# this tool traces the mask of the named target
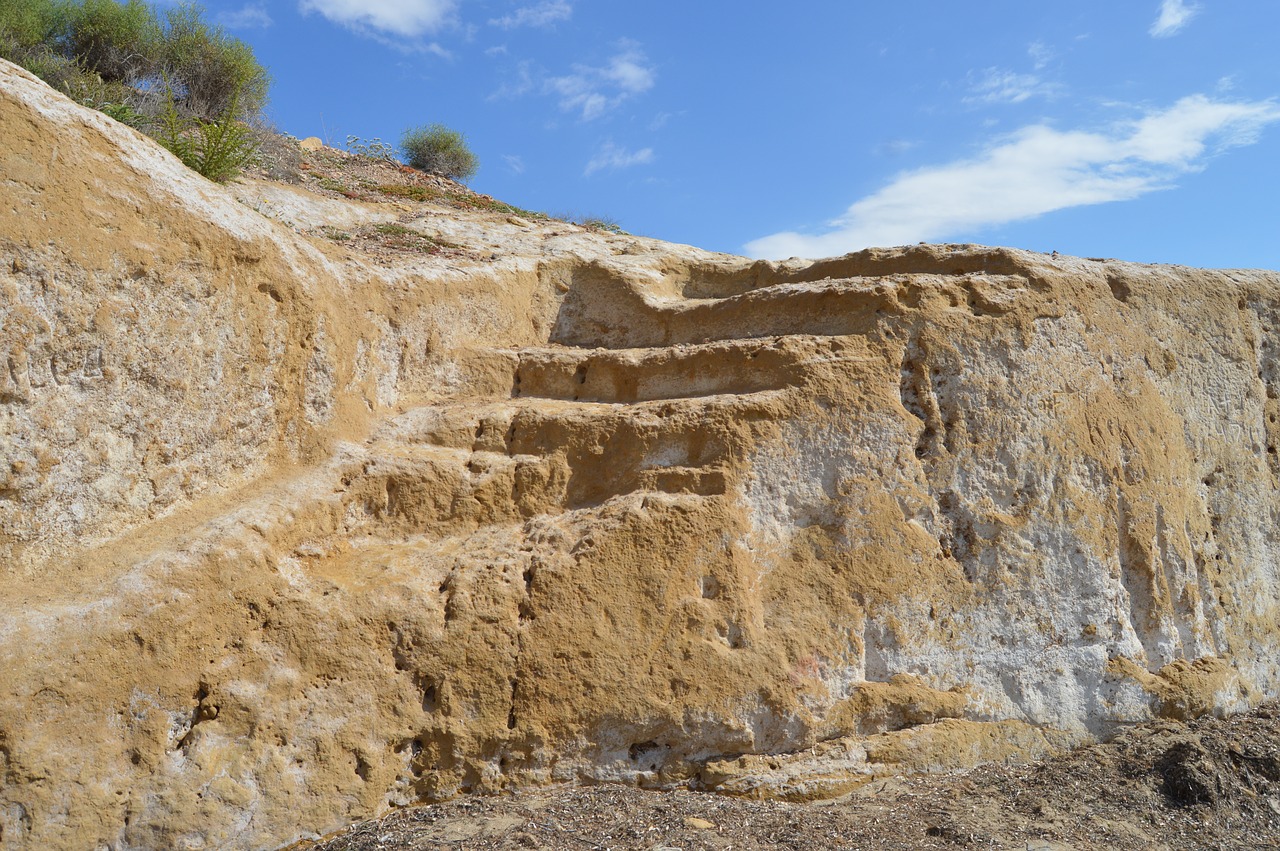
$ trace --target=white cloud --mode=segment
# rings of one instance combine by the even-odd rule
[[[613,170],[651,163],[654,158],[654,152],[652,148],[644,148],[637,151],[631,151],[618,146],[611,141],[606,141],[588,163],[584,171],[584,176],[589,176],[598,171],[606,169]]]
[[[499,88],[489,95],[487,99],[491,101],[519,97],[533,90],[535,86],[534,71],[533,64],[527,60],[523,60],[516,65],[514,75],[499,86]]]
[[[522,157],[518,155],[504,154],[502,158],[512,173],[519,175],[524,173],[525,169],[525,165]]]
[[[978,75],[971,72],[969,76],[971,94],[963,99],[965,103],[1020,103],[1036,96],[1051,97],[1062,88],[1057,84],[1044,82],[1034,75],[1017,73],[992,67],[986,69]]]
[[[662,112],[656,115],[649,123],[648,129],[655,132],[664,128],[673,118],[684,115],[684,111],[678,112]]]
[[[882,189],[856,202],[822,234],[778,233],[747,243],[746,252],[755,257],[832,256],[874,245],[898,245],[968,234],[978,229],[1031,218],[1065,208],[1133,199],[1153,191],[1172,187],[1177,176],[1204,168],[1206,157],[1227,148],[1254,143],[1265,126],[1280,119],[1280,108],[1273,101],[1223,102],[1193,94],[1172,106],[1102,132],[1061,131],[1042,124],[1025,127],[991,146],[976,158],[902,173]]]
[[[379,33],[400,37],[415,38],[438,30],[451,21],[459,0],[300,0],[299,7],[303,13],[317,12],[329,20],[357,31]]]
[[[572,74],[547,79],[545,86],[547,91],[560,97],[560,107],[567,111],[580,111],[584,121],[598,118],[628,99],[651,89],[655,81],[655,74],[638,44],[627,39],[618,43],[618,52],[602,67],[574,65]]]
[[[544,0],[534,5],[521,7],[510,14],[502,17],[488,20],[490,24],[505,29],[511,29],[525,26],[546,27],[558,22],[570,19],[572,15],[572,5],[566,0]]]
[[[1046,66],[1055,58],[1056,54],[1053,49],[1041,41],[1034,41],[1028,47],[1028,56],[1032,59],[1035,70],[1041,70]]]
[[[891,156],[902,156],[919,146],[919,142],[915,140],[905,139],[894,139],[876,145],[872,152],[878,155]]]
[[[262,4],[248,4],[238,10],[219,13],[217,19],[219,23],[231,29],[242,29],[265,28],[270,27],[274,22]]]
[[[1150,35],[1157,38],[1169,37],[1181,30],[1200,9],[1199,5],[1195,3],[1190,3],[1185,0],[1162,0],[1158,18],[1153,24],[1149,31]]]

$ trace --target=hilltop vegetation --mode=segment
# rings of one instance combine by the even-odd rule
[[[272,80],[247,44],[207,21],[200,6],[188,2],[161,10],[139,0],[0,0],[0,56],[21,66],[79,102],[154,137],[190,167],[213,180],[227,181],[256,160],[261,149],[270,149],[264,160],[278,159],[282,139],[265,125],[263,114]],[[438,125],[406,130],[403,146],[409,164],[416,168],[462,181],[474,175],[479,164],[460,133]]]
[[[20,65],[78,101],[153,136],[190,167],[213,180],[226,181],[252,161],[261,141],[253,126],[260,125],[271,77],[246,44],[205,21],[201,7],[185,3],[160,12],[139,0],[0,0],[0,56]]]
[[[139,0],[0,0],[0,56],[15,62],[81,102],[143,129],[160,115],[170,98],[184,117],[210,121],[230,117],[246,122],[259,118],[266,102],[271,79],[248,45],[206,21],[199,5],[183,4],[160,11]]]

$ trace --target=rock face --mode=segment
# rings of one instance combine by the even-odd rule
[[[1054,750],[1142,719],[1239,710],[1280,691],[1280,457],[1280,275],[1090,261],[966,245],[877,250],[816,262],[757,263],[642,239],[430,206],[342,203],[252,180],[228,192],[195,176],[146,139],[0,63],[0,659],[0,848],[272,848],[411,801],[560,781],[612,780],[802,798],[833,794],[874,776]],[[373,257],[299,232],[325,222],[388,221],[464,247],[466,255]]]

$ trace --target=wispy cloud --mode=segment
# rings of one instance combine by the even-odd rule
[[[1027,51],[1028,55],[1032,60],[1036,70],[1040,70],[1047,66],[1056,56],[1056,52],[1042,41],[1035,41],[1030,44]]]
[[[502,158],[511,172],[518,175],[525,173],[525,165],[522,157],[518,155],[504,154]]]
[[[890,156],[902,156],[919,146],[919,142],[915,140],[905,139],[892,139],[876,145],[873,149],[873,153],[877,155]]]
[[[547,27],[557,22],[570,19],[572,15],[572,5],[566,0],[544,0],[533,5],[520,7],[510,14],[489,20],[489,24],[506,29],[510,29],[527,26],[538,27]]]
[[[217,15],[217,21],[222,25],[230,29],[264,29],[270,27],[274,22],[262,4],[248,4],[238,10],[222,12]]]
[[[584,171],[584,176],[589,176],[594,173],[605,169],[614,170],[650,163],[654,160],[654,152],[652,148],[645,148],[634,151],[621,147],[610,141],[606,141],[588,163]]]
[[[1169,37],[1181,30],[1200,9],[1199,5],[1185,0],[1162,0],[1158,17],[1149,30],[1150,35],[1157,38]]]
[[[300,0],[299,9],[304,13],[317,12],[329,20],[359,32],[375,33],[406,38],[416,38],[438,30],[452,21],[459,0]]]
[[[1015,72],[992,67],[976,73],[969,73],[970,94],[963,99],[965,103],[1020,103],[1034,97],[1051,97],[1061,90],[1060,85],[1043,81],[1034,74],[1019,74]]]
[[[666,111],[658,113],[648,124],[648,129],[655,132],[664,128],[668,125],[673,118],[684,116],[686,111],[682,110],[677,112],[668,112]]]
[[[594,120],[605,115],[626,101],[649,90],[655,85],[656,73],[638,43],[625,39],[616,43],[616,52],[602,65],[573,64],[569,74],[553,75],[529,60],[524,60],[516,64],[499,87],[488,96],[489,101],[520,97],[534,92],[557,99],[562,110],[579,113],[584,122]]]
[[[528,60],[523,60],[515,66],[514,71],[509,78],[500,85],[498,89],[490,94],[487,99],[491,101],[520,97],[532,91],[536,85],[534,64]]]
[[[1280,120],[1280,109],[1274,101],[1224,102],[1193,94],[1170,107],[1100,132],[1061,131],[1042,124],[1026,127],[990,146],[977,158],[902,173],[881,190],[856,202],[822,234],[808,235],[792,232],[778,233],[747,243],[746,252],[755,257],[830,256],[874,245],[897,245],[969,234],[978,229],[1031,218],[1060,209],[1133,199],[1156,190],[1171,188],[1178,176],[1204,168],[1208,157],[1227,148],[1255,143],[1266,125]]]
[[[626,100],[653,88],[656,74],[637,42],[622,39],[617,46],[617,51],[604,66],[573,65],[571,74],[549,78],[546,82],[547,91],[559,97],[561,108],[567,111],[580,111],[583,120],[593,120],[607,113]]]

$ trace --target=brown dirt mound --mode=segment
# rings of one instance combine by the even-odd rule
[[[689,791],[661,793],[614,786],[563,788],[510,797],[466,798],[443,804],[400,810],[382,819],[359,824],[324,841],[297,846],[312,851],[558,849],[648,849],[652,851],[787,849],[1025,849],[1029,851],[1110,851],[1114,849],[1280,849],[1280,705],[1271,704],[1243,717],[1139,725],[1109,742],[1079,749],[1054,759],[1020,766],[988,766],[960,774],[879,781],[843,799],[817,804],[747,801]]]

